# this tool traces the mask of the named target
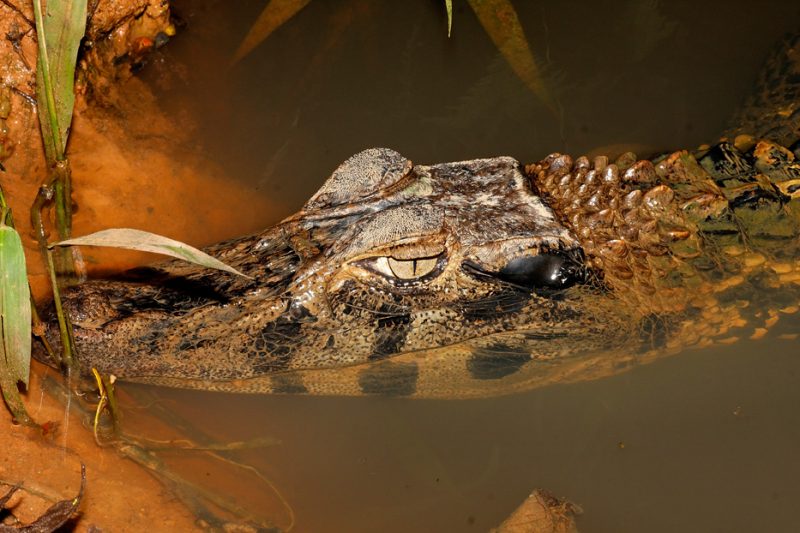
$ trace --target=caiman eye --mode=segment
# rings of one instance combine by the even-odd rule
[[[533,289],[550,289],[555,290],[564,289],[583,281],[585,275],[581,263],[564,254],[554,253],[544,253],[537,255],[519,257],[513,259],[498,272],[500,278],[511,283]]]
[[[439,264],[439,257],[432,257],[403,260],[396,259],[388,256],[377,257],[372,264],[374,270],[383,275],[390,278],[396,278],[400,280],[414,280],[422,278],[434,272]]]

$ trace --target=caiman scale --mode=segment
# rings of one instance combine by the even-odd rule
[[[66,293],[81,365],[125,380],[199,389],[250,393],[379,394],[448,398],[505,394],[549,384],[601,377],[688,347],[762,336],[782,315],[796,312],[800,301],[800,104],[800,48],[796,39],[784,45],[762,75],[761,88],[736,117],[725,141],[693,151],[680,151],[644,161],[626,153],[615,161],[555,154],[524,167],[509,156],[435,165],[416,165],[390,149],[369,149],[346,160],[299,212],[265,232],[212,246],[206,251],[250,276],[246,279],[174,262],[139,270],[122,279],[90,281]]]

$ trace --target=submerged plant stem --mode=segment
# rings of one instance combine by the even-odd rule
[[[103,412],[107,410],[111,418],[113,433],[116,438],[120,438],[120,432],[121,412],[118,407],[114,390],[114,379],[101,375],[97,368],[92,368],[91,371],[95,379],[100,398],[96,407],[93,423],[93,430],[96,443],[101,447],[107,444],[100,439],[99,431],[100,423],[100,418]]]
[[[70,371],[77,369],[77,364],[73,356],[74,350],[74,342],[69,318],[64,312],[60,296],[60,292],[53,257],[47,243],[47,237],[43,222],[42,211],[47,203],[53,198],[53,192],[51,188],[44,186],[40,188],[31,210],[31,222],[40,251],[44,259],[53,294],[53,298],[57,316],[62,346],[62,352],[60,362],[62,367]]]
[[[61,360],[62,364],[68,371],[72,371],[77,364],[73,356],[74,351],[73,347],[74,343],[72,332],[72,327],[68,315],[64,312],[60,296],[60,292],[55,272],[55,267],[52,254],[48,248],[45,252],[47,260],[47,267],[53,292],[54,300],[62,343],[62,356]]]
[[[54,171],[53,183],[55,195],[54,197],[55,205],[56,223],[59,239],[66,239],[70,237],[71,231],[71,219],[72,215],[71,202],[71,174],[68,160],[64,159],[57,162]]]
[[[28,426],[35,426],[37,425],[28,414],[18,392],[17,383],[13,380],[8,379],[3,372],[0,372],[0,391],[2,391],[3,400],[11,413],[15,422]],[[5,357],[4,351],[0,345],[0,356]]]
[[[51,182],[54,194],[55,225],[59,240],[69,239],[71,235],[72,217],[71,182],[71,174],[69,162],[66,158],[57,162],[53,168],[53,174]],[[62,283],[71,284],[77,283],[72,249],[59,249],[55,261],[55,265],[60,276]]]
[[[60,240],[69,238],[71,231],[71,176],[69,164],[66,157],[66,146],[74,109],[74,75],[79,45],[85,31],[86,15],[86,0],[74,0],[44,3],[40,0],[33,0],[33,5],[38,45],[37,68],[37,105],[46,158],[50,174],[47,179],[54,191],[55,223]],[[74,277],[75,266],[71,252],[59,252],[56,262],[60,273],[66,275],[68,280]]]

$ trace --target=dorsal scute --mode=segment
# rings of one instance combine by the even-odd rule
[[[323,209],[365,200],[382,190],[396,183],[411,172],[412,162],[400,154],[388,148],[370,148],[354,155],[341,164],[313,197],[304,205],[304,210]]]

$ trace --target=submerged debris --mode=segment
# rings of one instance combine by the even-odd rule
[[[77,496],[71,499],[62,500],[57,502],[51,506],[38,518],[33,522],[27,525],[17,524],[19,525],[0,524],[0,533],[22,532],[27,533],[49,533],[63,526],[76,512],[82,500],[86,483],[86,472],[85,465],[81,464],[81,484]],[[10,489],[4,496],[0,497],[0,509],[4,509],[6,504],[15,493],[22,487],[19,483]]]
[[[582,513],[582,509],[575,504],[564,499],[556,497],[547,491],[540,489],[536,489],[528,497],[506,520],[490,533],[579,533],[573,517]]]

